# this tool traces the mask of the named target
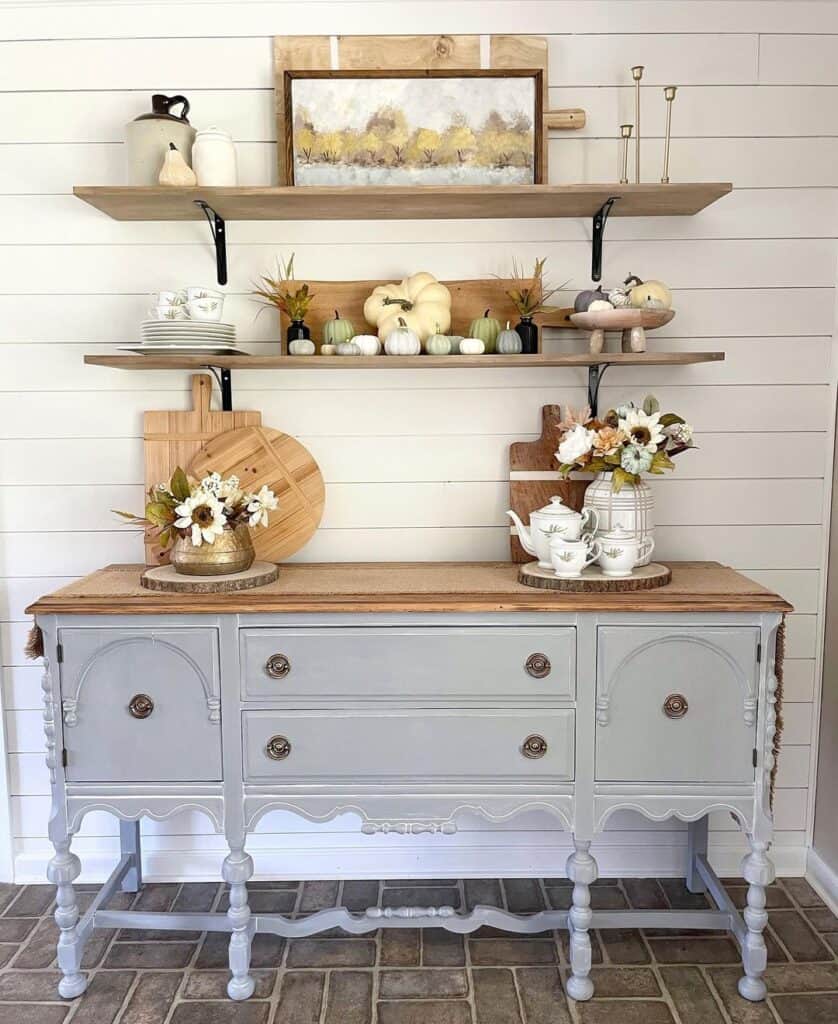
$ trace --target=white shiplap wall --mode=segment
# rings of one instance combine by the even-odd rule
[[[786,873],[802,872],[810,820],[825,514],[833,422],[835,238],[838,233],[838,4],[802,2],[422,2],[207,2],[0,4],[0,514],[3,705],[14,864],[18,880],[40,879],[46,859],[47,777],[43,767],[38,668],[23,663],[24,606],[36,596],[107,562],[140,560],[140,539],[116,527],[109,508],[141,506],[141,414],[143,409],[186,406],[186,373],[132,374],[83,366],[81,355],[133,340],[150,291],[214,278],[205,224],[115,223],[71,198],[72,185],[123,181],[122,125],[147,107],[151,91],[187,93],[196,123],[227,125],[238,142],[242,184],[275,180],[271,40],[273,33],[531,32],[550,36],[550,102],[589,111],[585,131],[550,137],[550,182],[613,181],[616,161],[615,127],[633,115],[629,65],[644,63],[644,178],[660,177],[663,84],[678,83],[671,168],[674,180],[733,180],[736,192],[697,217],[609,221],[605,251],[606,276],[616,281],[630,271],[666,279],[675,289],[678,317],[653,346],[726,349],[727,362],[714,366],[611,371],[601,392],[604,404],[654,388],[664,405],[684,411],[698,429],[701,450],[682,460],[674,477],[656,483],[661,556],[725,561],[786,595],[797,607],[789,627],[785,747],[777,797],[777,862]],[[301,557],[307,559],[477,559],[506,557],[506,446],[535,432],[542,403],[583,401],[582,371],[389,371],[236,373],[236,406],[262,409],[264,421],[299,436],[316,454],[329,484],[323,527]],[[443,277],[486,276],[546,254],[554,277],[577,289],[588,281],[590,224],[572,221],[230,224],[230,308],[251,351],[274,351],[277,327],[245,298],[250,281],[280,253],[296,252],[299,272],[320,278],[392,277],[424,267]],[[259,871],[318,874],[559,871],[567,840],[536,815],[493,831],[477,820],[452,839],[363,839],[353,818],[317,829],[275,814],[252,843]],[[676,872],[682,863],[684,829],[623,816],[597,845],[603,871],[628,873]],[[149,874],[216,874],[223,846],[194,815],[146,827]],[[116,823],[95,813],[76,842],[91,878],[110,868]],[[720,816],[713,834],[714,860],[727,873],[734,871],[742,840]]]

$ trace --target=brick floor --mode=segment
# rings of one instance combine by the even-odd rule
[[[266,934],[255,937],[253,953],[254,997],[245,1004],[227,1000],[226,935],[127,930],[93,932],[85,961],[91,984],[83,997],[67,1003],[58,996],[50,886],[0,887],[0,1024],[691,1024],[838,1024],[838,920],[803,879],[779,880],[769,891],[767,1002],[753,1005],[739,998],[735,985],[741,973],[733,941],[719,934],[667,935],[656,929],[593,932],[595,999],[576,1005],[563,992],[569,970],[565,932],[515,937],[487,927],[466,938],[439,930],[395,930],[353,937],[337,929],[321,937],[287,941]],[[383,905],[489,904],[524,913],[566,905],[571,891],[565,879],[392,880],[388,881],[256,882],[249,886],[252,906],[303,915],[340,903],[359,911],[374,902]],[[594,886],[594,907],[656,909],[705,906],[705,898],[687,893],[682,883],[671,879],[605,879]],[[110,905],[145,910],[222,911],[228,900],[223,884],[150,884],[137,897],[118,894]],[[741,904],[745,892],[740,879],[725,882],[736,904]],[[80,904],[88,905],[93,887],[79,887]]]

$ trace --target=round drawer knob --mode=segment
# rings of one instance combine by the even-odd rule
[[[540,735],[534,734],[527,737],[524,741],[522,747],[522,752],[525,757],[532,759],[537,759],[542,757],[546,754],[548,747],[547,741]]]
[[[145,694],[139,693],[134,696],[129,703],[128,708],[130,714],[137,719],[146,719],[151,715],[154,709],[154,703],[151,697]]]
[[[282,760],[288,757],[291,751],[291,743],[285,736],[277,735],[270,738],[266,745],[266,753],[269,758],[276,760]]]
[[[537,678],[543,678],[550,674],[551,668],[551,664],[549,658],[542,653],[533,653],[527,659],[525,665],[526,672],[532,677]]]
[[[289,674],[291,669],[290,660],[283,654],[273,654],[268,658],[265,668],[267,673],[271,678],[278,679],[284,678]]]
[[[687,714],[689,706],[686,698],[680,694],[671,694],[665,698],[663,705],[663,710],[665,715],[671,719],[678,719],[682,718]]]

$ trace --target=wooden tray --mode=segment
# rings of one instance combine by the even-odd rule
[[[546,570],[539,567],[536,560],[520,567],[518,578],[519,582],[529,587],[567,592],[587,592],[620,593],[655,589],[667,585],[671,579],[671,571],[667,566],[653,562],[646,566],[635,568],[630,577],[610,577],[603,574],[599,566],[590,566],[583,570],[581,578],[559,578],[550,570]]]
[[[671,309],[663,310],[642,309],[626,307],[605,310],[573,313],[569,317],[572,324],[579,329],[588,330],[622,331],[637,327],[652,330],[665,325],[673,319],[675,311]]]
[[[141,586],[146,589],[159,592],[203,594],[218,593],[227,593],[252,589],[274,582],[278,576],[278,567],[274,563],[255,561],[248,570],[242,572],[209,576],[193,576],[177,573],[173,566],[167,565],[146,569],[141,578]]]

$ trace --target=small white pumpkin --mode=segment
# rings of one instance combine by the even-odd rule
[[[290,342],[288,346],[289,354],[295,356],[310,356],[315,354],[315,343],[309,339],[303,338],[298,338]]]
[[[376,335],[366,334],[356,335],[350,340],[358,347],[362,356],[376,356],[380,354],[381,350],[381,343],[379,339]]]
[[[459,348],[459,354],[464,355],[478,355],[485,353],[485,345],[482,339],[476,338],[464,338],[460,341]]]
[[[631,305],[631,298],[624,286],[616,286],[607,293],[608,301],[616,308],[623,308]]]
[[[587,312],[597,312],[609,310],[614,308],[609,301],[600,299],[592,302],[588,307]]]
[[[406,324],[405,318],[399,317],[397,326],[390,330],[385,341],[385,351],[388,356],[418,355],[421,351],[421,343],[416,332]]]
[[[336,355],[337,349],[334,344],[326,343],[322,343],[320,351],[322,356],[332,356]]]
[[[497,354],[520,354],[523,348],[522,339],[516,330],[510,328],[510,322],[507,320],[505,329],[500,332],[497,337],[495,346]]]
[[[337,345],[337,356],[360,356],[361,352],[360,347],[352,340],[342,342]]]
[[[451,342],[449,338],[440,331],[439,324],[436,324],[436,331],[424,342],[424,351],[430,355],[440,356],[450,354],[451,350]]]

